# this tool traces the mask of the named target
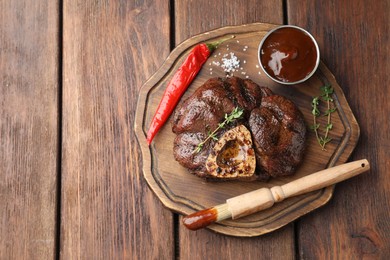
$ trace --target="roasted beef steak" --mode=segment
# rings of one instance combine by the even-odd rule
[[[178,106],[173,117],[172,129],[176,136],[173,150],[175,159],[192,173],[203,178],[214,179],[206,170],[206,161],[216,142],[215,140],[208,141],[199,153],[194,153],[197,145],[205,139],[224,119],[225,114],[229,114],[236,106],[243,109],[244,113],[242,118],[228,125],[217,132],[217,139],[221,137],[225,132],[241,124],[247,127],[251,131],[256,157],[256,174],[249,180],[267,180],[270,176],[274,177],[292,174],[300,163],[302,159],[305,146],[306,129],[302,114],[293,102],[284,97],[273,94],[271,90],[265,87],[261,87],[249,79],[243,79],[236,77],[209,79],[188,98]]]
[[[302,160],[305,144],[306,129],[303,117],[301,113],[293,102],[282,96],[274,95],[262,99],[261,106],[252,110],[249,120],[250,129],[255,146],[257,170],[268,174],[273,177],[289,175],[295,172],[296,168]]]

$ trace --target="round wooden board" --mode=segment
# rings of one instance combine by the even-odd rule
[[[148,184],[164,205],[174,211],[184,214],[188,214],[223,203],[227,199],[259,188],[280,185],[325,168],[346,162],[357,143],[359,136],[359,127],[342,91],[331,73],[322,62],[313,77],[306,82],[295,86],[282,86],[268,79],[260,69],[257,56],[259,42],[266,33],[277,25],[258,23],[239,26],[226,27],[198,35],[187,40],[174,49],[160,69],[145,83],[140,92],[136,113],[135,130],[142,152],[143,168],[143,174]],[[294,176],[272,179],[267,182],[209,182],[192,175],[175,160],[172,152],[174,135],[171,130],[171,124],[167,123],[158,133],[150,147],[146,143],[146,133],[164,91],[167,83],[193,47],[200,42],[217,40],[234,34],[236,37],[223,43],[211,56],[182,98],[182,101],[189,96],[210,77],[225,77],[224,69],[214,64],[232,52],[239,60],[242,68],[235,72],[235,76],[251,79],[260,85],[269,87],[276,93],[292,99],[303,113],[308,126],[312,123],[311,106],[312,97],[320,95],[320,87],[326,84],[331,84],[335,91],[333,97],[338,111],[332,114],[333,129],[330,134],[332,141],[327,144],[326,151],[322,151],[312,131],[308,131],[307,149],[303,163]],[[275,205],[270,209],[236,220],[226,221],[209,226],[213,231],[234,236],[257,236],[272,231],[285,225],[305,214],[325,204],[332,197],[334,186],[289,199]],[[326,118],[319,118],[319,124],[326,124]]]

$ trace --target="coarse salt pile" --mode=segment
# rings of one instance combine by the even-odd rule
[[[228,73],[235,72],[240,66],[240,59],[239,61],[236,55],[232,52],[230,52],[230,58],[227,58],[228,55],[226,53],[222,59],[222,64],[221,66],[227,74]]]
[[[245,76],[245,78],[249,78],[249,74],[248,76],[246,70],[247,65],[247,61],[242,59],[242,63],[233,52],[225,53],[224,54],[220,52],[219,53],[212,56],[216,59],[218,59],[220,55],[221,57],[222,55],[222,60],[215,60],[211,61],[207,64],[210,66],[220,67],[223,69],[227,77],[232,77],[235,71],[236,72],[240,72],[241,75]],[[213,69],[214,68],[210,67],[209,70],[210,75],[213,75]],[[249,47],[245,45],[243,48],[243,51],[248,51]],[[226,45],[226,51],[229,51],[229,45]],[[256,69],[258,70],[259,69],[259,65],[256,64]],[[258,72],[259,76],[261,73],[259,70]],[[237,40],[237,43],[239,43],[239,40]],[[221,49],[221,47],[218,48]]]

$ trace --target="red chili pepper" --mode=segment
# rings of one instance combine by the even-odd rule
[[[200,70],[212,52],[224,41],[232,38],[235,36],[227,38],[211,43],[202,43],[195,46],[173,77],[168,84],[151,123],[147,136],[147,143],[150,144],[157,133],[168,119],[182,96],[188,87]]]

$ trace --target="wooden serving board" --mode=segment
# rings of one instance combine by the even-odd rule
[[[240,26],[225,27],[190,38],[174,49],[160,69],[145,83],[140,92],[136,113],[135,131],[142,151],[143,169],[144,177],[151,188],[165,206],[174,211],[183,214],[188,214],[223,203],[227,199],[259,188],[280,185],[301,177],[326,168],[346,162],[357,143],[359,136],[359,127],[342,91],[331,72],[321,63],[316,73],[307,82],[294,86],[282,86],[267,78],[258,65],[258,46],[263,36],[276,25],[257,23]],[[272,89],[274,93],[282,95],[294,101],[303,113],[308,126],[312,124],[311,101],[314,96],[320,95],[320,87],[326,84],[331,84],[335,91],[333,98],[338,111],[332,114],[333,128],[330,133],[332,140],[326,147],[326,151],[322,151],[313,132],[308,130],[307,147],[303,163],[294,176],[272,179],[267,182],[209,182],[192,175],[175,160],[172,152],[174,136],[171,130],[171,122],[167,123],[159,132],[150,147],[146,144],[146,134],[153,116],[168,82],[186,57],[189,51],[200,42],[217,40],[234,34],[236,37],[223,43],[211,56],[184,95],[182,101],[192,94],[195,90],[211,77],[224,77],[225,73],[222,68],[214,63],[220,62],[223,56],[232,52],[240,61],[240,69],[233,74],[237,76],[251,79],[260,85],[267,86]],[[257,236],[272,231],[285,225],[305,214],[327,203],[332,196],[334,187],[333,186],[318,191],[292,198],[282,202],[267,210],[236,220],[229,220],[208,227],[217,232],[234,236]],[[322,125],[326,124],[326,120],[323,116],[318,122]]]

